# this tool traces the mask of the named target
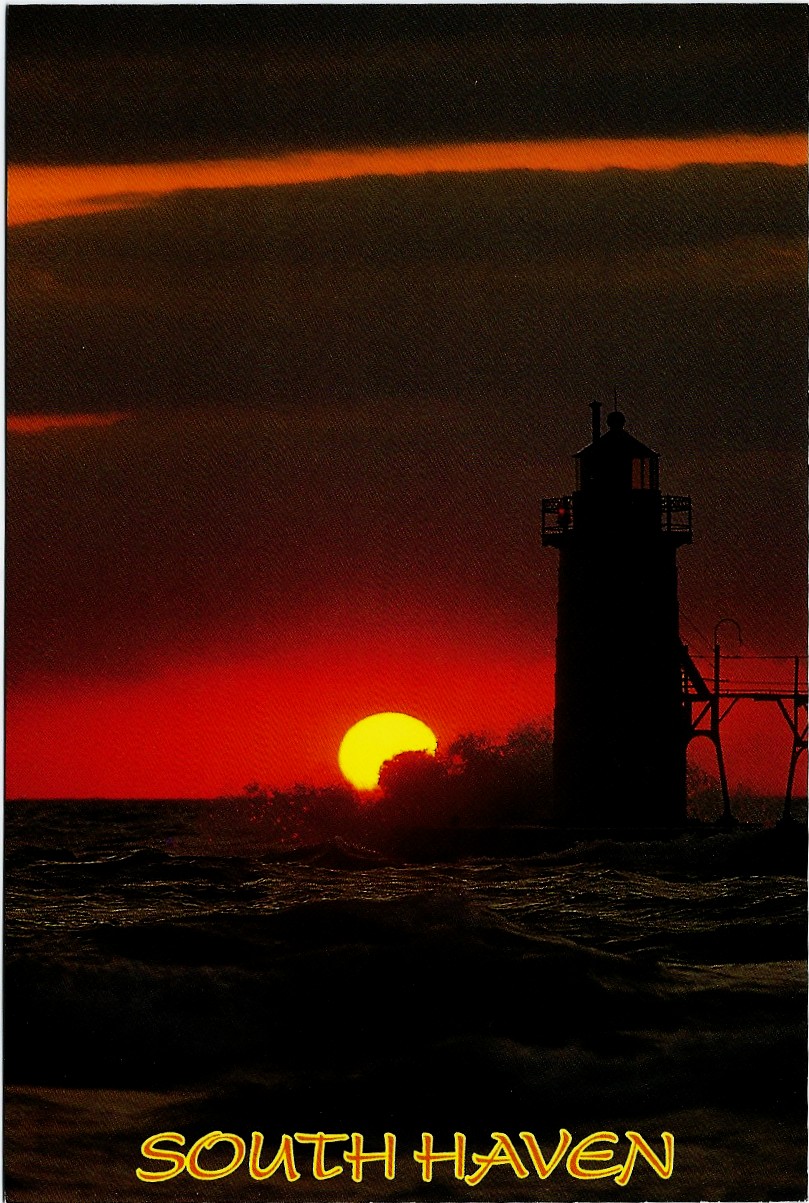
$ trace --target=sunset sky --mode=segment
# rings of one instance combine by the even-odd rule
[[[245,783],[336,782],[338,743],[349,725],[373,711],[405,711],[426,721],[444,745],[462,730],[505,731],[552,714],[557,555],[539,544],[539,499],[573,488],[572,454],[589,439],[589,401],[617,396],[632,432],[661,452],[663,491],[693,495],[695,544],[679,553],[683,637],[696,655],[706,654],[718,619],[737,618],[750,655],[804,650],[806,147],[804,7],[774,6],[11,6],[8,30],[7,792],[12,796],[193,797],[238,791]],[[767,706],[738,706],[726,729],[731,784],[780,791],[789,751],[784,721]],[[789,680],[789,663],[729,665],[727,671]]]

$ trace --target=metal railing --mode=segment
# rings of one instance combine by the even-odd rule
[[[543,543],[550,541],[571,531],[573,527],[573,502],[571,496],[566,497],[546,498],[542,499],[542,535]]]
[[[661,495],[661,529],[669,533],[674,532],[687,535],[690,539],[692,529],[692,509],[690,496]]]
[[[543,542],[556,542],[576,528],[576,509],[572,495],[542,499],[541,515]],[[665,533],[675,535],[686,541],[690,541],[692,530],[692,509],[690,496],[660,495],[660,530]],[[649,494],[644,491],[637,491],[637,498],[643,497],[645,505]],[[635,496],[630,494],[630,506]]]

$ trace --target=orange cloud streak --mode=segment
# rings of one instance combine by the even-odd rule
[[[112,425],[128,417],[128,413],[120,412],[104,413],[52,414],[8,415],[7,420],[7,433],[21,435],[38,434],[55,429],[87,427],[103,427]]]
[[[737,135],[675,139],[592,139],[557,141],[507,142],[419,147],[302,152],[275,157],[153,164],[49,166],[8,165],[8,223],[12,226],[50,219],[135,207],[174,191],[186,189],[214,189],[308,183],[373,175],[410,175],[434,172],[483,172],[507,169],[551,170],[583,172],[617,168],[640,170],[665,170],[696,163],[729,164],[763,162],[786,166],[803,166],[807,160],[806,138],[801,134]]]

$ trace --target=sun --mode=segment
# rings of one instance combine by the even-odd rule
[[[338,754],[338,761],[341,771],[348,781],[358,790],[372,790],[378,787],[380,769],[385,761],[404,751],[424,751],[434,756],[437,745],[437,738],[427,725],[419,720],[403,713],[385,712],[369,716],[354,724],[343,737]]]

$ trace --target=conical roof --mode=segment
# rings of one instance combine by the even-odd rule
[[[625,417],[618,410],[607,416],[608,431],[576,453],[575,458],[594,463],[611,460],[652,459],[659,459],[659,454],[632,436],[624,429]]]

